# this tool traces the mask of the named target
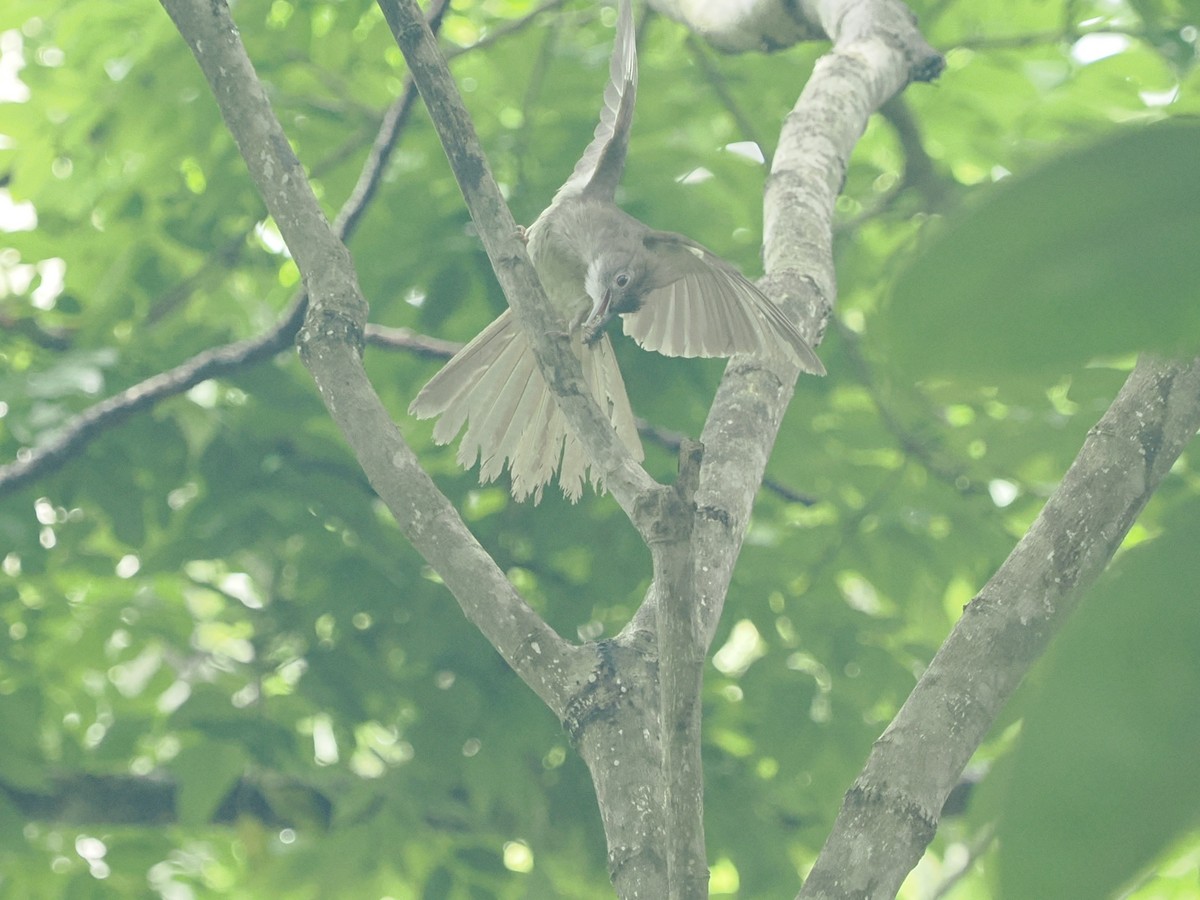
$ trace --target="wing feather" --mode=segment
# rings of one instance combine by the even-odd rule
[[[636,93],[638,74],[634,26],[630,0],[619,0],[614,46],[610,61],[610,76],[604,92],[600,117],[592,139],[567,180],[556,193],[551,203],[552,208],[564,198],[581,194],[591,183],[599,173],[604,184],[595,187],[609,199],[613,197],[624,162]]]
[[[806,372],[825,375],[824,366],[783,310],[735,269],[708,250],[679,234],[649,231],[643,240],[650,257],[651,284],[638,311],[624,315],[624,331],[643,348],[671,356],[720,357],[743,353],[787,358]]]

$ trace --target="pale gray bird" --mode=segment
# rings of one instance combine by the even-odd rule
[[[744,352],[787,359],[808,373],[825,374],[823,365],[779,306],[722,259],[683,235],[654,230],[617,208],[614,199],[625,161],[636,93],[637,65],[633,20],[629,0],[620,0],[615,41],[599,124],[572,174],[526,233],[529,253],[551,304],[563,319],[591,391],[633,456],[640,461],[643,453],[626,390],[604,325],[620,314],[625,332],[644,348],[672,357],[725,357]],[[440,416],[432,434],[438,443],[448,443],[467,424],[456,460],[467,469],[480,459],[480,482],[493,481],[508,464],[513,494],[520,501],[532,493],[536,501],[557,470],[563,493],[574,502],[580,497],[589,462],[582,445],[566,421],[538,369],[534,354],[510,310],[504,312],[445,365],[421,390],[408,410],[419,419]]]

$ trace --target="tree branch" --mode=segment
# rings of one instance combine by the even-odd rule
[[[261,335],[203,351],[175,367],[152,376],[92,406],[72,418],[58,433],[36,448],[20,452],[14,462],[0,466],[0,496],[10,493],[35,479],[51,474],[82,450],[92,440],[137,413],[153,407],[161,401],[184,392],[203,381],[235,372],[270,358],[291,347],[307,309],[307,295],[303,289],[292,298],[279,322]],[[417,91],[409,78],[399,98],[386,111],[355,186],[339,212],[334,224],[335,233],[344,241],[354,233],[363,213],[377,192],[389,159],[410,117]],[[431,23],[437,27],[450,0],[437,0],[430,12]],[[229,247],[218,252],[220,257],[229,251]],[[192,278],[183,283],[190,289]]]
[[[833,213],[852,149],[865,128],[869,116],[911,80],[928,79],[938,74],[943,60],[917,32],[907,8],[890,0],[862,3],[829,1],[804,5],[805,12],[835,40],[832,50],[820,59],[783,127],[764,197],[764,291],[799,313],[799,327],[814,344],[823,332],[836,292],[832,249]],[[719,387],[701,438],[706,451],[697,498],[696,549],[698,594],[706,641],[715,635],[728,586],[749,519],[751,505],[798,375],[794,369],[770,368],[761,360],[732,359]]]
[[[527,606],[418,463],[365,376],[359,351],[367,310],[349,254],[324,217],[309,184],[273,112],[224,3],[217,0],[161,0],[198,61],[255,182],[301,272],[310,301],[307,316],[298,336],[301,352],[332,418],[345,436],[372,485],[392,513],[406,537],[440,575],[466,614],[523,680],[559,715],[591,669],[591,655],[567,643]],[[419,26],[428,34],[423,18]]]
[[[100,825],[124,825],[150,828],[179,822],[178,783],[167,774],[135,775],[103,775],[88,773],[64,774],[49,778],[44,786],[36,790],[13,787],[0,782],[0,793],[25,819],[70,827],[86,827]],[[295,781],[275,785],[275,791],[286,788],[287,793],[304,797],[302,803],[291,803],[288,807],[310,809],[316,821],[299,822],[284,810],[277,810],[271,803],[271,788],[254,779],[240,778],[222,797],[213,812],[210,825],[232,825],[249,815],[271,828],[313,824],[323,827],[329,824],[334,802],[332,798],[308,785]]]
[[[650,526],[635,517],[638,499],[658,487],[621,442],[584,381],[581,364],[572,351],[566,329],[551,308],[509,210],[495,182],[456,85],[414,0],[377,0],[422,95],[499,282],[535,354],[541,372],[572,428],[582,441],[592,464],[602,472],[604,483],[644,537]]]
[[[0,496],[13,492],[35,479],[52,473],[76,455],[96,437],[135,414],[150,408],[162,400],[184,392],[202,381],[237,371],[271,357],[291,346],[304,315],[306,296],[302,293],[293,299],[279,323],[260,336],[204,351],[172,369],[154,375],[88,408],[71,419],[62,429],[36,448],[19,450],[16,460],[0,467]]]
[[[863,771],[847,794],[833,829],[798,898],[893,896],[934,835],[942,806],[967,763],[1016,687],[1113,556],[1136,518],[1184,448],[1200,430],[1200,360],[1170,363],[1144,356],[1098,424],[1092,428],[1078,456],[1026,535],[970,604],[901,709],[875,745]]]
[[[668,900],[707,900],[709,875],[706,861],[703,819],[703,784],[701,749],[701,696],[705,650],[697,624],[697,607],[692,576],[694,569],[691,536],[695,514],[694,496],[704,449],[698,442],[684,440],[680,449],[680,474],[673,487],[659,492],[654,501],[661,505],[652,518],[661,525],[649,544],[655,576],[646,604],[657,610],[658,674],[659,681],[666,866],[668,881]]]
[[[398,350],[429,358],[447,360],[465,346],[458,342],[435,338],[419,333],[409,328],[384,326],[368,323],[364,332],[364,339],[367,344],[394,350]]]

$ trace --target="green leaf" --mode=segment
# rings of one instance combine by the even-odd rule
[[[65,897],[72,883],[110,897],[186,891],[235,897],[610,897],[603,830],[587,768],[550,714],[468,622],[372,492],[301,362],[290,349],[102,429],[59,470],[0,500],[0,785],[45,793],[84,775],[143,771],[176,749],[184,822],[96,823],[111,873],[94,878],[63,828],[19,810],[0,811],[4,896]],[[875,116],[855,148],[838,204],[839,307],[864,343],[833,333],[820,349],[831,377],[801,380],[769,463],[776,480],[818,502],[807,508],[764,489],[730,589],[718,646],[736,621],[753,621],[767,654],[739,677],[710,672],[704,696],[708,858],[737,866],[741,897],[793,896],[868,750],[967,601],[1024,530],[1124,377],[1118,367],[964,396],[961,383],[913,390],[903,355],[878,356],[879,303],[917,237],[941,230],[938,210],[991,203],[1036,167],[1144,121],[1150,96],[1175,118],[1200,111],[1193,49],[1179,29],[1197,0],[1145,0],[1138,9],[1014,0],[943,5],[921,22],[950,65],[936,90],[915,84],[903,98],[934,165],[923,175],[903,118]],[[256,226],[266,213],[194,59],[167,16],[134,5],[5,0],[0,28],[30,99],[3,105],[0,177],[15,200],[35,204],[36,230],[6,233],[0,257],[0,334],[0,465],[17,458],[89,405],[206,350],[271,328],[295,287],[290,264]],[[765,167],[730,153],[731,142],[758,141],[769,158],[797,92],[826,48],[816,42],[773,54],[715,55],[678,24],[656,17],[639,33],[642,82],[620,203],[653,227],[683,231],[756,276]],[[529,0],[455,3],[445,19],[445,46],[485,41],[451,62],[484,147],[520,222],[534,221],[592,136],[613,37],[611,2],[535,9]],[[574,506],[550,490],[539,507],[512,502],[505,479],[482,488],[405,408],[440,362],[372,344],[364,358],[383,403],[484,547],[550,624],[567,637],[610,638],[624,627],[651,580],[650,554],[610,496],[590,494]],[[381,114],[401,93],[406,66],[373,0],[235,3],[238,29],[323,207],[332,216],[357,183]],[[432,125],[418,103],[390,155],[385,177],[350,243],[373,321],[458,341],[471,338],[506,306]],[[699,436],[725,361],[661,358],[618,336],[615,346],[635,412],[658,427]],[[939,308],[910,307],[920,357],[937,336],[990,326],[953,291]],[[232,828],[206,820],[245,762],[252,769],[271,827],[246,815]],[[1062,34],[1116,29],[1126,50],[1085,63]],[[340,759],[319,765],[302,722],[328,715]],[[1140,194],[1139,228],[1177,210],[1177,193]],[[518,838],[534,851],[534,872],[512,873],[501,864],[504,843]],[[1090,226],[1109,195],[1091,184],[1068,195]],[[1163,487],[1178,500],[1200,491],[1186,459]],[[671,480],[676,453],[647,440],[648,469]],[[151,650],[163,663],[143,684],[126,670]],[[64,261],[64,293],[50,301],[46,259]],[[1126,181],[1166,177],[1141,160],[1118,168]],[[951,820],[929,851],[934,858],[962,837]],[[1017,494],[1000,510],[985,489],[993,478]],[[1143,537],[1162,528],[1157,502],[1136,526]],[[998,168],[1020,174],[999,188],[977,186]],[[992,897],[972,872],[958,894]]]
[[[0,855],[7,855],[14,847],[19,846],[25,824],[25,818],[5,792],[0,792]]]
[[[1174,122],[1129,129],[1090,148],[1058,158],[1035,173],[998,187],[983,205],[953,221],[899,279],[883,322],[892,361],[917,376],[946,375],[992,381],[1020,373],[1062,372],[1096,357],[1153,350],[1188,353],[1200,348],[1200,281],[1196,276],[1200,233],[1200,122]]]
[[[7,695],[0,695],[0,784],[31,790],[42,789],[46,784],[46,767],[41,758],[38,745],[38,724],[41,720],[44,704],[42,692],[32,687],[24,687]]]
[[[1002,897],[1109,897],[1188,829],[1200,823],[1200,702],[1200,656],[1196,651],[1200,622],[1196,585],[1200,583],[1200,508],[1195,504],[1164,536],[1129,551],[1112,575],[1100,585],[1054,651],[1041,692],[1027,716],[1009,777],[998,827]]]
[[[176,804],[179,821],[184,824],[199,825],[209,822],[229,790],[237,783],[246,765],[246,754],[240,746],[225,742],[207,741],[183,749],[171,762],[168,768],[178,781]]]

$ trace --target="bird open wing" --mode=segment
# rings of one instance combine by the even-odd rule
[[[648,269],[654,277],[638,311],[624,315],[624,331],[643,348],[670,356],[695,357],[725,357],[740,353],[787,357],[808,373],[825,375],[822,363],[782,309],[729,264],[684,235],[649,230],[642,240],[651,259]]]
[[[555,194],[551,208],[563,198],[580,194],[586,189],[608,199],[613,199],[624,165],[635,102],[638,73],[634,26],[630,0],[619,0],[615,39],[610,64],[610,79],[604,90],[603,105],[593,138],[576,164],[571,175]]]

